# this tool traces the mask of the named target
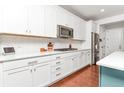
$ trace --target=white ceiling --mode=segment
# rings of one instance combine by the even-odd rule
[[[62,7],[78,16],[86,20],[96,20],[112,16],[124,13],[124,5],[61,5],[61,7]],[[100,9],[104,9],[105,11],[104,12],[100,12]]]

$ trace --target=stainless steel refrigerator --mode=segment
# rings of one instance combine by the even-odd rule
[[[99,38],[99,34],[95,33],[96,32],[91,32],[91,58],[92,64],[96,64],[96,63],[99,59],[99,45],[100,39]]]

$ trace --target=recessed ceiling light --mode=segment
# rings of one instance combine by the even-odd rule
[[[104,12],[105,10],[104,9],[100,9],[100,12]]]

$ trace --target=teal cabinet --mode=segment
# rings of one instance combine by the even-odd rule
[[[104,87],[124,87],[124,71],[119,70],[105,67],[101,66],[100,67],[99,71],[100,69],[100,77],[99,86]]]

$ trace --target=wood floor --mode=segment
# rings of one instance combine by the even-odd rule
[[[88,66],[83,69],[79,70],[81,71],[76,72],[73,74],[65,78],[50,86],[51,87],[98,87],[98,80],[99,82],[98,73],[99,73],[98,70],[98,66],[94,65],[90,66]]]

